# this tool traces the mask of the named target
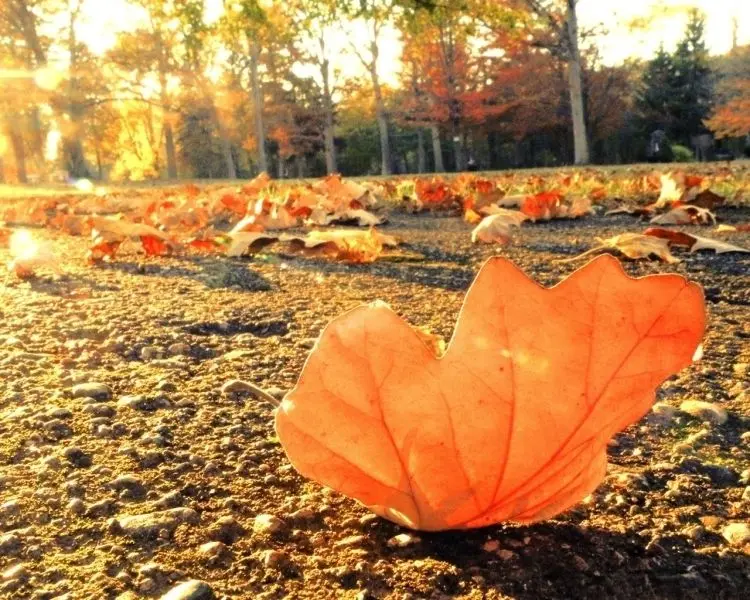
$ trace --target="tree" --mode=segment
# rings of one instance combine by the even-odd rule
[[[298,35],[296,42],[297,55],[300,61],[313,65],[320,75],[321,95],[321,103],[323,108],[325,123],[324,132],[326,169],[329,174],[337,171],[335,140],[335,106],[334,95],[336,90],[335,81],[336,74],[333,69],[329,38],[337,26],[342,14],[337,0],[297,0],[294,27]]]
[[[722,65],[720,74],[721,78],[718,88],[718,102],[706,124],[719,138],[732,137],[740,137],[750,135],[750,46],[736,47]]]
[[[352,41],[351,48],[370,76],[375,104],[380,143],[381,159],[381,175],[389,175],[392,171],[392,160],[389,127],[389,118],[386,110],[384,96],[380,79],[378,62],[380,54],[379,48],[383,29],[391,22],[391,18],[395,8],[395,2],[391,0],[354,0],[356,8],[355,15],[362,20],[368,32],[369,38],[364,45],[360,40]],[[360,44],[365,46],[366,50],[360,50]]]
[[[636,100],[636,106],[646,133],[662,128],[672,140],[691,147],[692,138],[707,131],[704,122],[710,114],[712,98],[712,76],[704,40],[705,19],[699,11],[691,11],[685,34],[673,54],[667,53],[663,47],[647,65]]]
[[[674,79],[674,91],[678,99],[675,108],[675,138],[686,145],[691,146],[693,137],[707,132],[704,122],[710,115],[713,91],[712,73],[709,64],[709,58],[705,43],[705,16],[697,10],[691,10],[684,37],[679,43],[673,58],[675,70]]]

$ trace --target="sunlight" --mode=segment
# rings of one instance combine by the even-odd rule
[[[61,132],[55,127],[49,131],[46,137],[44,153],[45,160],[52,162],[57,160],[59,153],[59,147],[62,136]]]
[[[39,254],[39,246],[32,234],[29,230],[22,229],[16,231],[11,235],[9,245],[11,257],[12,256],[19,261],[31,261]]]

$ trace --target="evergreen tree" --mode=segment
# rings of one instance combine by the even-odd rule
[[[678,101],[675,107],[676,124],[674,133],[675,139],[690,147],[691,137],[708,132],[704,124],[711,111],[713,88],[709,57],[705,42],[705,16],[695,9],[691,14],[684,38],[679,44],[673,58],[675,69],[675,76],[673,87]]]
[[[712,75],[704,38],[705,30],[705,17],[697,10],[691,13],[684,37],[679,43],[675,52],[671,55],[661,48],[653,60],[649,62],[643,76],[641,88],[637,93],[636,106],[643,134],[649,135],[654,131],[660,129],[666,132],[671,141],[691,147],[691,137],[708,132],[703,123],[711,111],[712,87]]]

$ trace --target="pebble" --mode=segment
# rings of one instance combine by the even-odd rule
[[[659,402],[652,407],[652,413],[649,417],[650,421],[663,426],[669,425],[673,421],[678,409],[668,404]]]
[[[220,561],[228,555],[229,551],[228,547],[223,543],[219,541],[213,541],[202,544],[198,551],[201,557],[210,565],[212,565]]]
[[[230,545],[243,536],[246,532],[243,526],[232,516],[225,516],[220,518],[213,524],[209,530],[211,538]],[[280,523],[284,524],[279,520]]]
[[[80,468],[86,468],[91,466],[92,462],[92,457],[78,447],[69,447],[64,450],[63,454],[67,461],[75,467]]]
[[[270,514],[260,514],[255,517],[253,525],[253,531],[262,534],[273,534],[278,532],[285,528],[285,523],[279,518]]]
[[[420,538],[411,534],[407,533],[403,533],[397,535],[393,537],[388,540],[387,545],[392,548],[403,548],[418,544],[421,540]]]
[[[722,425],[728,421],[728,413],[724,408],[716,404],[697,400],[689,400],[684,402],[680,406],[680,411],[684,412],[692,416],[718,425]]]
[[[112,525],[116,530],[118,526],[123,533],[132,537],[142,537],[153,536],[157,534],[162,530],[172,533],[179,525],[184,523],[195,524],[199,523],[199,516],[194,510],[187,508],[174,508],[168,510],[139,515],[133,515],[118,517]]]
[[[208,583],[198,580],[189,580],[176,586],[161,596],[161,600],[214,600],[215,596],[214,591]]]
[[[22,545],[20,537],[14,533],[10,533],[0,536],[0,556],[14,556],[20,552]]]
[[[284,564],[288,559],[287,555],[281,551],[273,550],[267,550],[262,553],[262,559],[263,565],[267,568],[277,568]]]
[[[74,398],[91,398],[102,401],[111,399],[112,395],[112,390],[108,385],[96,382],[88,382],[72,386],[72,394]]]
[[[731,523],[722,528],[722,535],[732,546],[742,546],[750,543],[750,524],[746,523]]]

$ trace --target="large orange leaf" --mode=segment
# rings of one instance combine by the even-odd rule
[[[577,503],[599,485],[606,471],[606,444],[613,434],[641,418],[653,403],[655,386],[690,363],[705,329],[705,309],[701,288],[676,275],[657,275],[635,280],[627,276],[615,257],[600,256],[552,289],[542,288],[506,259],[494,258],[486,263],[468,293],[449,348],[443,357],[436,356],[419,334],[382,302],[360,307],[330,322],[315,346],[294,389],[284,399],[276,417],[276,430],[290,460],[300,473],[363,503],[377,514],[409,527],[426,530],[480,527],[506,520],[532,522],[552,517]]]

